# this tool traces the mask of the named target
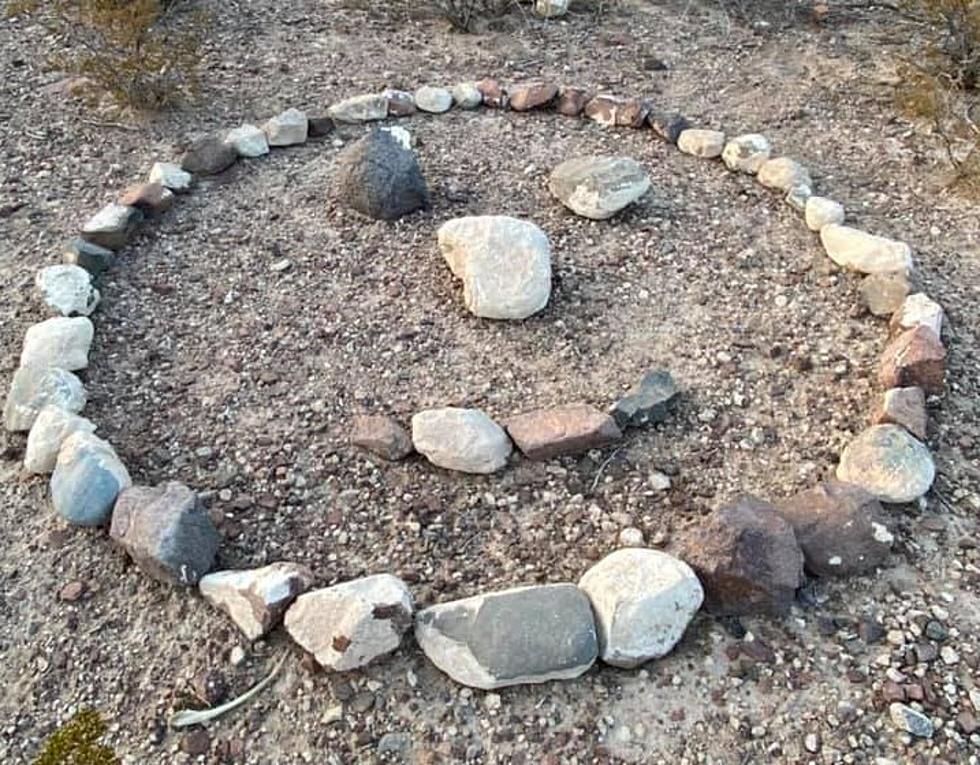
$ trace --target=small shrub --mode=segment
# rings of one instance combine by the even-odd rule
[[[92,709],[82,709],[71,720],[52,734],[46,742],[44,749],[35,761],[33,765],[120,765],[121,761],[109,747],[98,743],[106,730],[106,725],[97,712]]]

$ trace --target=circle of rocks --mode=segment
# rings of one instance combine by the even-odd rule
[[[944,309],[915,288],[910,246],[845,225],[845,210],[839,202],[815,194],[810,173],[793,158],[776,156],[766,136],[697,128],[680,114],[657,110],[648,102],[537,81],[505,89],[493,79],[478,82],[354,96],[335,104],[320,116],[289,108],[260,127],[248,124],[195,142],[178,163],[156,162],[146,182],[131,187],[89,219],[64,252],[63,262],[37,272],[36,290],[54,317],[29,327],[6,401],[3,421],[9,431],[29,431],[23,465],[30,473],[49,474],[53,508],[71,525],[110,526],[110,535],[146,573],[165,583],[196,587],[253,641],[282,623],[291,637],[329,671],[350,671],[396,650],[410,626],[428,659],[459,683],[484,689],[578,677],[600,659],[617,667],[634,667],[672,651],[701,605],[720,615],[786,614],[805,576],[859,575],[885,564],[894,538],[883,504],[919,501],[931,486],[936,471],[924,441],[927,429],[926,398],[945,391]],[[329,135],[337,124],[363,124],[415,114],[477,109],[550,110],[610,127],[645,129],[689,156],[721,161],[732,172],[750,174],[799,212],[837,266],[864,276],[859,291],[871,315],[891,318],[878,372],[883,394],[865,429],[845,447],[834,479],[774,505],[748,494],[708,515],[683,544],[680,558],[643,546],[642,531],[624,528],[618,548],[573,583],[517,587],[430,606],[416,614],[409,587],[394,575],[378,574],[316,590],[309,569],[283,561],[259,569],[211,572],[220,538],[194,491],[178,482],[136,487],[110,444],[94,434],[96,425],[80,415],[87,397],[76,372],[87,367],[99,292],[92,284],[142,223],[163,214],[202,177],[219,174],[239,160]],[[418,451],[436,466],[472,473],[492,473],[505,466],[515,443],[528,459],[549,459],[613,444],[627,428],[645,427],[666,419],[680,392],[668,370],[652,370],[606,413],[580,402],[516,415],[499,424],[480,410],[447,408],[416,413],[410,433],[389,416],[365,416],[355,422],[351,442],[390,461]],[[448,221],[438,230],[439,245],[454,275],[463,281],[466,307],[479,317],[519,320],[540,310],[549,300],[551,269],[548,238],[532,223],[503,216],[476,216]],[[394,125],[372,133],[347,150],[338,163],[346,172],[349,205],[374,218],[391,220],[428,204],[428,195],[407,131]],[[639,165],[624,156],[570,159],[552,172],[548,189],[574,213],[597,220],[611,217],[648,191],[649,180]],[[889,712],[894,723],[915,736],[931,737],[933,724],[919,709],[895,702]],[[520,273],[516,281],[486,282],[481,273]],[[395,188],[388,196],[369,193],[373,187]]]

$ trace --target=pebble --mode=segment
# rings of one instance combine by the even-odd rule
[[[175,193],[182,193],[190,190],[192,183],[192,175],[174,163],[156,162],[151,168],[148,178],[148,182],[159,184]]]
[[[680,389],[669,371],[662,369],[654,369],[646,372],[638,384],[624,397],[618,401],[610,408],[610,412],[620,428],[649,426],[665,421],[680,394]]]
[[[839,202],[825,197],[817,196],[811,196],[806,200],[805,211],[805,218],[807,226],[811,231],[818,232],[827,224],[843,224],[845,220],[845,209]]]
[[[437,114],[446,112],[453,106],[453,97],[451,92],[445,88],[429,86],[423,86],[415,91],[414,97],[417,108],[422,111]]]
[[[812,181],[808,172],[804,167],[794,160],[786,157],[765,160],[758,169],[756,177],[761,185],[788,193],[793,189],[802,186],[812,187]]]
[[[452,88],[451,93],[454,105],[458,108],[466,110],[471,110],[480,106],[483,101],[483,95],[474,83],[470,82],[458,83]]]
[[[860,288],[863,303],[874,316],[885,317],[890,317],[900,309],[911,290],[910,278],[907,272],[903,271],[885,272],[869,275],[862,280]]]
[[[889,706],[889,714],[894,724],[901,729],[919,738],[932,738],[934,731],[934,726],[929,717],[907,705],[895,702]]]
[[[351,443],[387,460],[394,461],[403,459],[414,451],[410,436],[402,426],[393,418],[380,415],[369,416],[362,415],[355,418],[351,436]]]
[[[730,170],[750,174],[756,174],[762,165],[770,158],[772,147],[769,141],[765,136],[758,134],[746,134],[730,139],[726,145],[721,156],[725,164]]]

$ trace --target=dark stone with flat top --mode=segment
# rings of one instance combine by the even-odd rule
[[[628,395],[611,407],[610,412],[620,428],[644,426],[661,422],[666,419],[680,392],[679,388],[669,372],[662,369],[647,372],[639,384],[632,389]]]

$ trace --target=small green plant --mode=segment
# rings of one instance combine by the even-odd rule
[[[98,713],[93,709],[87,708],[81,710],[68,722],[52,734],[46,742],[44,749],[35,761],[33,765],[120,765],[121,761],[109,747],[98,743],[106,730],[106,725]]]
[[[61,71],[87,78],[121,105],[142,109],[158,109],[167,107],[197,91],[200,58],[199,50],[207,23],[206,15],[198,11],[185,11],[180,0],[14,0],[7,8],[8,15],[29,15],[42,21],[64,45],[64,51],[52,57],[52,65]]]

